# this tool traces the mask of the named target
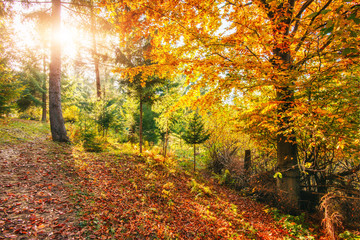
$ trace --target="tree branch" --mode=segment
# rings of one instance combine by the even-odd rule
[[[300,48],[304,42],[306,38],[309,33],[310,26],[314,23],[315,19],[319,16],[321,12],[327,8],[333,0],[328,0],[327,2],[317,13],[311,20],[306,31],[300,40],[300,41],[296,47],[295,50],[296,53]]]
[[[296,20],[295,26],[291,34],[295,34],[298,28],[298,27],[300,20],[302,14],[307,8],[314,0],[310,0],[306,1],[295,17],[294,19]]]
[[[342,172],[337,174],[333,174],[329,175],[326,179],[328,180],[332,180],[340,177],[344,177],[349,175],[354,174],[359,171],[360,171],[360,164],[358,165],[353,168]]]
[[[134,65],[126,55],[118,48],[116,50],[116,63],[120,63],[126,65],[128,67],[135,67]]]
[[[317,56],[324,51],[326,47],[330,45],[334,38],[334,35],[330,35],[332,36],[329,36],[327,40],[322,47],[321,47],[318,49],[320,50],[315,53],[309,55],[304,58],[295,64],[293,65],[295,66],[299,69],[305,62]]]

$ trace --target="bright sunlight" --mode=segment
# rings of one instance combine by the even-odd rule
[[[349,0],[120,0],[0,0],[0,239],[163,239],[206,240],[219,239],[240,240],[317,239],[321,240],[360,239],[360,44],[360,1]],[[61,23],[61,30],[52,34],[52,27]]]

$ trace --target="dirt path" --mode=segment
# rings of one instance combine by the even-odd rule
[[[60,162],[55,157],[49,161],[52,152],[41,140],[31,142],[21,143],[14,145],[0,144],[0,239],[76,239],[79,231],[76,226],[74,209],[70,202],[69,196],[64,187],[66,182],[66,178],[59,174],[59,166]]]
[[[212,188],[217,192],[216,196],[206,196],[197,198],[197,193],[190,190],[189,183],[190,179],[183,174],[172,175],[161,169],[159,170],[146,164],[141,160],[126,156],[116,157],[109,154],[92,154],[76,152],[69,146],[63,146],[41,139],[36,141],[14,144],[0,144],[0,239],[148,239],[162,238],[183,239],[218,239],[235,234],[233,239],[280,239],[290,234],[276,223],[268,214],[264,213],[262,205],[240,197],[235,193],[220,186]],[[72,188],[77,189],[77,193],[70,199]],[[78,217],[73,209],[82,211],[82,215]],[[170,193],[164,197],[164,189]],[[77,162],[76,173],[73,164]]]
[[[18,120],[0,129],[0,239],[154,239],[290,239],[297,232],[292,232],[276,221],[265,206],[220,185],[210,183],[194,176],[179,168],[174,159],[165,159],[160,155],[149,152],[140,157],[135,154],[116,153],[112,152],[93,153],[84,151],[81,147],[57,144],[48,140],[48,131],[39,132],[39,123],[18,124]]]

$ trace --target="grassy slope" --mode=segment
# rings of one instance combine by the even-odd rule
[[[0,117],[0,144],[9,143],[17,143],[25,141],[32,141],[37,139],[46,137],[49,133],[49,129],[48,124],[44,123],[27,120],[1,119]]]
[[[149,152],[140,157],[134,154],[123,154],[120,148],[118,152],[94,153],[85,152],[81,147],[66,145],[59,145],[51,143],[47,126],[37,122],[17,120],[4,121],[0,119],[0,146],[5,143],[16,146],[28,141],[42,141],[43,146],[49,149],[45,159],[51,165],[55,160],[59,162],[58,174],[67,178],[66,185],[78,215],[78,224],[81,229],[76,235],[80,238],[125,239],[253,239],[288,239],[293,236],[291,232],[275,221],[266,207],[252,200],[222,186],[215,184],[209,185],[199,176],[194,176],[178,168],[175,160],[167,159]]]

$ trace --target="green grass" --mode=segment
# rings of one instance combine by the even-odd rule
[[[273,215],[275,220],[279,223],[292,234],[292,237],[286,238],[287,239],[307,239],[305,240],[315,239],[315,233],[309,230],[309,226],[310,225],[306,224],[305,217],[305,213],[302,213],[302,214],[298,216],[294,216],[286,214],[282,214],[278,209],[272,208],[269,210],[271,211]]]
[[[39,138],[45,138],[50,136],[50,131],[48,123],[44,123],[37,121],[17,119],[0,119],[0,144],[5,143],[13,143],[31,141],[35,140]]]

